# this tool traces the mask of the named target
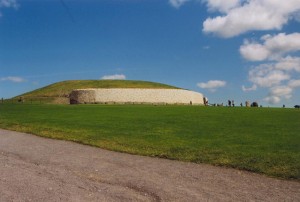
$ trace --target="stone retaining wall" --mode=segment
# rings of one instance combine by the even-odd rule
[[[128,89],[117,88],[113,89],[81,89],[73,90],[70,95],[70,104],[90,104],[92,103],[109,104],[115,103],[126,104],[184,104],[203,105],[203,94],[195,92],[181,89]]]

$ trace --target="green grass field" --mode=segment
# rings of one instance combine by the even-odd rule
[[[0,127],[8,129],[26,132],[47,137],[70,140],[111,150],[158,157],[237,168],[281,178],[300,180],[300,110],[294,109],[264,108],[240,108],[185,106],[109,105],[56,105],[0,104]]]

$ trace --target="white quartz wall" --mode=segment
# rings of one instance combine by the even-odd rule
[[[127,89],[121,88],[119,89],[83,89],[73,90],[70,96],[71,103],[79,103],[142,103],[153,103],[153,104],[157,103],[180,104],[184,104],[203,105],[203,95],[199,93],[191,91],[179,89]]]

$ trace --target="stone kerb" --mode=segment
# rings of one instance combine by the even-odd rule
[[[112,89],[81,89],[73,90],[70,95],[70,104],[78,104],[99,103],[110,104],[117,103],[121,103],[128,104],[126,103],[137,104],[182,104],[203,105],[203,95],[200,93],[187,90],[179,89],[129,89],[116,88]]]
[[[95,103],[96,91],[93,89],[86,89],[82,90],[73,90],[70,95],[70,104],[82,104]]]

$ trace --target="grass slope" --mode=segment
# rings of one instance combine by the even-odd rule
[[[123,106],[113,105],[109,106],[99,105],[24,105],[2,104],[0,108],[0,127],[3,128],[32,133],[42,136],[53,138],[69,140],[112,150],[142,155],[154,156],[185,161],[225,166],[261,173],[282,178],[300,180],[300,111],[296,109],[250,108],[243,108],[180,106],[149,106],[145,105],[137,106]]]
[[[96,88],[137,88],[172,89],[177,89],[177,87],[159,83],[144,81],[122,80],[72,80],[68,81],[64,81],[52,84],[48,86],[26,93],[15,97],[14,99],[19,99],[17,98],[22,97],[26,100],[39,100],[46,103],[52,103],[55,99],[60,98],[67,98],[70,93],[73,89]]]

